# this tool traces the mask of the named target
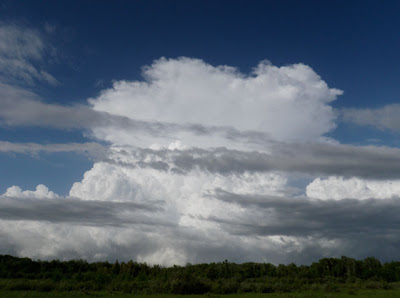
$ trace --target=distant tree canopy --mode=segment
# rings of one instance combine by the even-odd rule
[[[167,267],[162,267],[158,265],[150,266],[145,263],[130,262],[101,262],[89,263],[84,260],[61,261],[57,260],[49,261],[32,260],[28,258],[20,258],[7,255],[0,255],[0,279],[23,280],[35,290],[35,280],[48,281],[48,289],[59,289],[63,286],[62,290],[72,290],[80,287],[90,290],[99,290],[106,289],[131,293],[140,292],[186,294],[217,293],[291,291],[309,288],[313,285],[323,285],[331,283],[353,283],[367,281],[371,282],[390,283],[400,281],[400,262],[393,262],[382,264],[376,258],[370,257],[363,260],[356,260],[348,257],[334,258],[325,258],[313,263],[309,266],[292,264],[276,266],[268,263],[249,263],[237,264],[226,261],[217,263]]]

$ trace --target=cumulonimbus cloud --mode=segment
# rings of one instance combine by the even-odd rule
[[[42,187],[33,192],[12,187],[0,199],[0,248],[19,255],[44,258],[85,258],[89,260],[133,260],[167,265],[226,260],[239,261],[253,261],[306,263],[324,255],[362,257],[373,254],[382,258],[389,256],[388,249],[393,249],[400,242],[397,229],[389,229],[397,220],[399,202],[394,195],[396,188],[385,194],[378,191],[369,193],[370,199],[346,185],[355,178],[382,186],[390,180],[396,182],[400,176],[399,149],[343,145],[325,138],[325,134],[335,127],[336,116],[330,104],[342,92],[331,88],[308,66],[300,64],[278,67],[262,60],[249,75],[229,66],[212,66],[201,60],[189,58],[168,59],[162,58],[143,69],[144,81],[120,81],[90,100],[88,105],[68,106],[47,103],[32,93],[7,85],[2,89],[4,108],[0,113],[3,124],[14,126],[23,125],[47,126],[62,129],[85,129],[94,140],[107,141],[108,145],[84,144],[22,144],[0,143],[0,151],[30,154],[37,152],[89,151],[93,154],[101,153],[90,170],[72,186],[68,197],[50,196],[51,191]],[[334,187],[344,189],[340,197],[319,195],[326,189],[328,194]],[[388,246],[365,246],[369,237],[384,242]],[[340,176],[345,178],[335,180],[329,176]],[[383,212],[387,217],[379,218]]]
[[[138,120],[151,121],[157,120],[162,123],[193,124],[221,127],[230,127],[240,130],[262,132],[277,140],[314,140],[333,129],[336,116],[330,104],[342,91],[330,88],[311,68],[303,64],[299,64],[277,67],[265,61],[260,62],[251,74],[243,74],[233,67],[223,66],[212,66],[199,59],[186,58],[170,59],[161,58],[143,69],[144,81],[120,81],[114,83],[113,88],[102,91],[98,97],[88,100],[94,110]],[[96,136],[115,143],[123,143],[135,144],[141,136],[132,136],[109,127],[93,131]],[[195,142],[191,136],[180,134],[174,136],[186,143]],[[210,137],[207,144],[212,144]]]

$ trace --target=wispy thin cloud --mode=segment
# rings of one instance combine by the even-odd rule
[[[102,145],[93,142],[89,143],[79,143],[49,144],[25,143],[13,143],[4,141],[0,141],[0,153],[13,153],[35,155],[42,153],[57,153],[72,152],[84,154],[95,160],[101,160],[105,158],[106,154],[107,148]]]
[[[9,83],[19,85],[33,85],[37,82],[42,82],[52,85],[56,85],[60,83],[49,73],[42,67],[46,55],[50,53],[48,50],[48,45],[43,39],[42,34],[38,31],[27,27],[14,24],[10,24],[0,23],[0,78],[3,83]]]

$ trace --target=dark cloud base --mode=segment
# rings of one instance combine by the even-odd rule
[[[198,219],[217,224],[223,232],[231,236],[220,243],[211,241],[213,230],[201,231],[192,228],[182,227],[175,223],[156,219],[163,211],[163,203],[141,204],[120,202],[84,201],[71,198],[55,199],[20,199],[1,196],[0,205],[0,219],[7,221],[37,221],[55,225],[62,224],[77,226],[110,227],[135,230],[139,228],[150,233],[162,233],[166,237],[173,240],[193,263],[216,261],[228,258],[232,261],[238,262],[266,260],[273,263],[296,262],[300,264],[307,264],[323,257],[339,257],[343,255],[356,258],[364,258],[372,255],[383,261],[388,261],[400,258],[398,250],[400,243],[400,220],[398,216],[400,209],[400,199],[370,199],[361,201],[349,199],[334,201],[311,200],[303,197],[289,198],[242,195],[216,190],[213,198],[243,207],[247,211],[239,218],[222,218],[214,216]],[[281,244],[265,249],[255,246],[245,246],[241,239],[261,239],[268,236],[280,237]],[[156,251],[166,245],[161,239],[153,239],[146,236],[140,244],[135,240],[132,245],[144,248],[146,252]],[[118,257],[122,260],[132,258],[132,250],[122,244],[115,243],[115,250],[119,254],[109,253],[106,258]],[[4,231],[0,234],[5,251],[18,252],[13,239]],[[61,255],[77,257],[77,251],[59,252]]]
[[[44,221],[51,223],[65,223],[77,225],[84,225],[100,227],[103,226],[120,226],[136,224],[149,225],[165,225],[169,223],[159,221],[152,216],[149,215],[163,211],[163,202],[157,201],[150,202],[145,204],[129,202],[95,201],[97,200],[87,201],[71,198],[49,199],[21,198],[15,198],[2,196],[0,199],[0,219],[13,221],[17,220]]]

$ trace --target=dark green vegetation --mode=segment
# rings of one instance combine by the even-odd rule
[[[100,297],[137,298],[264,298],[280,298],[284,297],[291,298],[331,298],[335,297],[346,298],[362,297],[381,298],[399,298],[399,291],[391,290],[362,290],[356,293],[348,293],[338,292],[332,293],[317,291],[282,293],[269,293],[265,294],[259,293],[243,293],[222,295],[218,294],[188,295],[162,294],[132,294],[113,292],[93,292],[89,293],[77,292],[45,292],[23,291],[0,291],[0,296],[3,298],[64,298],[71,297],[75,298]]]
[[[393,293],[400,294],[400,262],[393,262],[382,264],[375,258],[368,258],[364,260],[357,260],[345,257],[339,259],[333,258],[325,258],[309,266],[297,266],[293,264],[275,266],[271,264],[250,263],[238,264],[228,262],[168,267],[151,266],[130,261],[126,263],[113,263],[105,262],[89,263],[82,260],[64,261],[36,261],[26,258],[20,258],[4,255],[0,259],[0,294],[4,297],[13,297],[14,291],[18,291],[20,298],[23,292],[28,297],[37,297],[32,291],[40,292],[45,297],[60,297],[53,292],[73,293],[76,298],[80,294],[93,293],[118,293],[123,297],[123,293],[148,294],[208,294],[211,298],[216,295],[238,293],[290,293],[290,297],[304,297],[297,296],[296,292],[310,293],[307,297],[316,297],[321,293],[332,295],[339,292],[342,297],[372,290],[376,291],[374,295],[384,291],[389,298]]]

